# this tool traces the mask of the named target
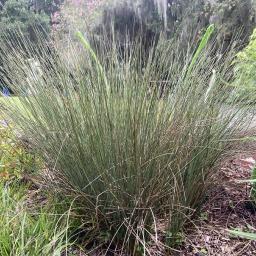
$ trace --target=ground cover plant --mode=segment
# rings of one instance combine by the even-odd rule
[[[39,158],[37,158],[35,153],[28,152],[22,142],[17,139],[13,129],[12,125],[7,123],[5,120],[2,120],[0,126],[0,174],[1,180],[9,181],[13,179],[21,178],[25,173],[29,174],[34,172],[35,174],[43,165]]]
[[[179,51],[178,42],[160,41],[154,45],[150,51],[145,53],[139,39],[134,43],[127,42],[121,45],[114,41],[103,40],[97,47],[93,48],[81,33],[77,33],[77,39],[83,48],[78,57],[77,48],[73,48],[73,58],[84,56],[84,65],[78,65],[70,71],[68,61],[63,62],[57,54],[49,54],[49,49],[53,44],[45,45],[45,41],[37,47],[33,45],[25,37],[21,48],[13,47],[11,38],[6,34],[6,39],[0,44],[0,51],[5,61],[4,71],[8,76],[7,84],[19,98],[19,105],[10,100],[2,109],[5,115],[16,124],[18,130],[39,153],[47,166],[49,172],[47,184],[52,191],[73,198],[79,207],[78,212],[82,218],[84,239],[87,245],[105,243],[105,250],[115,249],[120,255],[126,252],[132,255],[141,254],[151,255],[150,248],[154,246],[172,247],[180,238],[180,233],[185,223],[200,207],[212,176],[215,172],[214,166],[233,138],[244,126],[244,113],[236,108],[226,107],[225,103],[231,94],[232,87],[226,85],[231,78],[230,68],[234,58],[232,45],[225,54],[214,54],[210,41],[214,28],[210,26],[198,46],[189,46],[186,52]],[[26,59],[35,58],[40,64],[41,72],[35,72]],[[159,223],[164,222],[164,228],[160,229]]]
[[[16,137],[14,127],[2,119],[0,126],[0,162],[1,160],[0,172],[0,255],[6,256],[13,255],[57,255],[62,255],[72,243],[70,241],[69,230],[71,226],[70,209],[64,207],[65,203],[60,206],[54,197],[48,196],[46,191],[33,182],[42,166],[42,161],[36,158],[35,154],[29,153],[21,144],[20,140]]]
[[[67,237],[69,226],[68,216],[64,215],[58,215],[54,205],[42,206],[38,205],[38,209],[31,210],[27,205],[27,197],[26,193],[28,190],[27,186],[13,183],[8,185],[1,181],[0,186],[1,190],[0,199],[0,226],[1,230],[0,239],[0,254],[4,256],[15,255],[32,255],[30,256],[39,255],[61,255],[67,249],[70,244]]]

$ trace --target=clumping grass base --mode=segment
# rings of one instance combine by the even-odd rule
[[[165,246],[174,244],[186,220],[200,205],[213,174],[216,162],[242,123],[242,112],[226,106],[232,89],[227,86],[227,81],[231,78],[230,65],[233,59],[232,48],[229,54],[217,53],[207,44],[212,32],[210,27],[197,50],[193,51],[193,47],[188,47],[187,52],[179,51],[178,42],[158,41],[146,55],[139,40],[133,44],[122,45],[104,40],[94,48],[78,33],[81,48],[70,47],[75,64],[71,67],[68,60],[63,61],[51,42],[45,42],[41,35],[37,48],[25,38],[20,48],[13,47],[9,40],[0,44],[0,51],[5,61],[4,70],[6,81],[19,98],[19,104],[10,102],[4,111],[46,162],[53,177],[47,184],[67,197],[75,198],[79,205],[83,230],[88,243],[98,239],[99,243],[115,244],[133,254],[140,252],[148,254],[150,246],[160,243],[158,236],[158,221],[164,219],[165,224],[166,241],[161,241]],[[33,59],[40,64],[40,69],[35,69],[27,59]]]

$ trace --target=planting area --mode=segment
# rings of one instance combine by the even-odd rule
[[[7,256],[52,256],[119,256],[161,256],[256,255],[256,123],[255,110],[256,24],[255,5],[253,1],[227,3],[207,1],[198,2],[186,0],[174,1],[119,1],[47,1],[43,4],[34,2],[5,0],[0,9],[0,87],[2,92],[0,98],[0,256]],[[238,16],[243,18],[243,26],[239,27]]]
[[[255,255],[256,251],[256,245],[254,237],[251,233],[255,233],[256,209],[251,203],[250,195],[251,187],[251,183],[241,183],[240,180],[249,180],[251,177],[251,172],[255,163],[255,143],[250,142],[236,148],[236,153],[226,159],[222,163],[218,174],[215,179],[214,186],[207,194],[207,199],[202,208],[199,218],[190,223],[184,236],[185,241],[178,255],[194,255],[199,252],[204,255]],[[228,230],[235,229],[241,231],[248,232],[247,237],[239,238]],[[222,182],[218,182],[221,178]]]
[[[47,183],[49,172],[40,157],[36,155],[15,131],[13,124],[1,121],[1,218],[0,223],[2,232],[0,237],[1,243],[1,255],[22,255],[28,253],[28,255],[104,255],[107,249],[111,256],[116,248],[108,247],[110,233],[99,233],[96,241],[86,241],[86,237],[81,229],[83,214],[79,215],[73,201],[66,200],[55,192],[49,192]],[[255,231],[256,209],[251,197],[252,186],[250,181],[256,158],[256,149],[252,132],[246,138],[250,137],[249,141],[236,143],[229,151],[229,155],[223,157],[217,165],[213,176],[212,183],[206,193],[199,212],[194,216],[188,215],[181,233],[176,237],[175,241],[168,254],[173,255],[255,255],[256,247],[253,235]],[[154,244],[148,246],[148,255],[166,255],[167,253],[164,243],[166,234],[167,220],[163,218],[156,220],[152,236],[158,237]],[[247,232],[247,236],[240,237],[231,233],[236,230]],[[94,245],[100,242],[102,243],[100,247]],[[79,214],[84,211],[78,210]],[[120,255],[128,255],[124,253]]]

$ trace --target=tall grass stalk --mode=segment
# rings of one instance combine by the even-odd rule
[[[73,46],[72,50],[74,59],[84,57],[84,62],[76,64],[75,69],[69,69],[69,60],[63,61],[54,46],[54,42],[46,43],[42,40],[38,40],[38,47],[34,46],[25,38],[20,48],[12,45],[13,38],[6,37],[5,42],[1,42],[0,51],[5,61],[3,71],[7,78],[6,82],[19,97],[19,104],[10,102],[2,110],[16,123],[18,128],[37,150],[48,165],[52,178],[47,183],[65,195],[78,198],[83,214],[84,229],[88,240],[94,240],[107,233],[109,243],[114,243],[134,254],[142,247],[145,254],[149,253],[149,244],[159,244],[157,237],[159,220],[166,219],[164,231],[171,241],[175,241],[185,222],[194,211],[200,207],[208,186],[215,171],[214,167],[230,141],[241,129],[243,120],[241,111],[225,106],[231,90],[222,82],[230,80],[233,55],[231,46],[230,53],[214,54],[209,43],[197,52],[196,58],[191,55],[191,47],[185,52],[178,51],[177,43],[160,41],[153,46],[146,57],[140,40],[132,44],[128,40],[124,45],[102,39],[95,47],[90,46],[79,33],[80,40],[86,46],[82,52]],[[39,63],[42,71],[39,76],[28,63],[27,58],[35,58]],[[208,91],[213,71],[215,75],[213,87]]]

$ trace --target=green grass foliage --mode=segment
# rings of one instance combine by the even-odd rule
[[[35,208],[30,210],[29,204],[28,189],[23,185],[14,182],[8,185],[6,183],[0,182],[0,189],[0,254],[3,256],[8,256],[13,255],[18,256],[29,255],[27,256],[42,255],[52,255],[59,256],[63,254],[69,245],[67,238],[69,224],[67,215],[58,215],[55,205],[46,205],[40,206],[40,204]]]
[[[0,161],[1,159],[0,171],[0,255],[6,256],[13,255],[17,256],[30,255],[64,255],[65,251],[69,245],[68,240],[69,219],[67,215],[63,214],[64,208],[59,206],[55,203],[50,203],[50,198],[47,199],[48,203],[45,203],[44,200],[38,200],[33,195],[36,191],[33,185],[25,184],[23,180],[24,175],[35,175],[42,166],[42,161],[33,154],[28,152],[17,138],[15,134],[15,128],[2,119],[0,127]],[[43,194],[41,197],[44,198]]]
[[[200,52],[189,45],[187,52],[179,51],[178,43],[160,40],[146,55],[139,40],[132,44],[129,40],[123,45],[103,39],[93,48],[82,35],[78,34],[83,49],[78,50],[70,44],[73,58],[84,57],[84,64],[70,70],[69,60],[63,61],[52,49],[50,55],[49,50],[54,44],[34,46],[25,39],[22,48],[13,47],[10,38],[0,44],[0,51],[5,61],[4,70],[7,77],[6,82],[19,97],[20,104],[11,103],[2,110],[16,125],[19,132],[25,136],[36,149],[47,164],[52,176],[47,184],[64,195],[73,197],[79,203],[83,218],[85,238],[89,241],[97,241],[104,233],[104,240],[135,255],[138,251],[150,255],[149,247],[161,243],[168,244],[176,241],[185,222],[201,204],[214,172],[214,166],[232,138],[241,128],[242,120],[240,111],[225,107],[225,103],[231,93],[222,81],[228,81],[230,77],[230,65],[233,61],[232,48],[229,54],[212,54],[212,48],[204,42]],[[33,58],[40,62],[41,72],[38,76],[26,60]],[[159,242],[159,224],[166,219],[164,231],[166,241]],[[29,91],[29,95],[24,95],[23,91]]]

